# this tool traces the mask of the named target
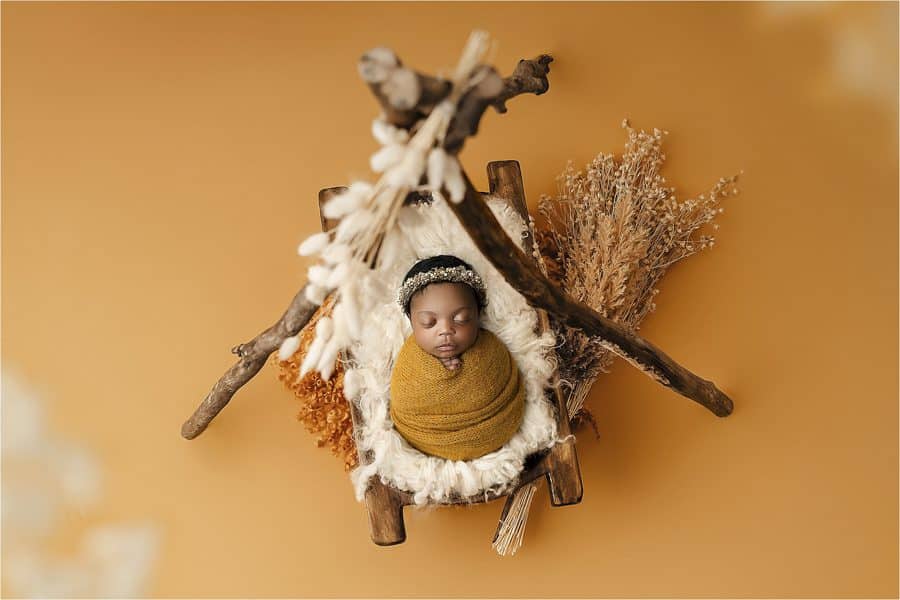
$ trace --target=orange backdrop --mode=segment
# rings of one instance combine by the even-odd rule
[[[783,3],[452,3],[2,3],[3,595],[80,590],[183,597],[430,596],[896,597],[898,593],[898,331],[897,4]],[[735,399],[735,413],[723,420],[621,362],[597,382],[589,399],[602,435],[578,434],[585,499],[576,507],[550,508],[544,485],[535,500],[521,552],[500,559],[489,546],[502,504],[406,513],[408,542],[379,549],[368,538],[367,519],[340,464],[295,421],[296,404],[269,364],[194,442],[181,439],[178,429],[234,359],[228,351],[277,320],[304,279],[306,261],[295,256],[295,245],[318,228],[317,190],[367,176],[376,104],[355,70],[366,49],[387,44],[414,68],[433,73],[453,66],[470,29],[487,29],[500,42],[493,62],[505,76],[520,58],[553,53],[549,94],[514,98],[505,116],[489,111],[461,159],[482,190],[488,160],[518,159],[532,208],[569,159],[582,166],[598,152],[622,152],[626,116],[636,128],[668,130],[664,174],[682,198],[706,191],[717,178],[743,170],[740,195],[727,201],[714,248],[675,265],[641,334]]]

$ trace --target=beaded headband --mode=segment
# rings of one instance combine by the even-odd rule
[[[482,279],[478,274],[462,265],[450,267],[437,267],[425,272],[418,273],[404,281],[399,290],[397,300],[402,309],[408,313],[408,304],[411,298],[415,293],[429,284],[441,282],[462,283],[469,285],[475,291],[480,308],[486,305],[486,290]]]

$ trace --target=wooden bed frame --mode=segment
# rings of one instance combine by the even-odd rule
[[[495,539],[509,511],[515,491],[520,487],[543,476],[547,478],[552,506],[565,506],[579,503],[582,499],[583,489],[574,438],[570,437],[571,429],[565,400],[558,386],[558,373],[553,374],[549,399],[556,408],[558,436],[567,440],[526,458],[525,465],[515,486],[504,494],[487,493],[471,498],[455,498],[439,504],[455,505],[487,502],[506,496],[507,500],[500,518]],[[402,543],[406,538],[403,511],[404,506],[414,504],[412,493],[384,484],[377,474],[371,478],[365,497],[372,539],[375,544],[386,546]],[[518,161],[493,161],[488,164],[487,170],[490,188],[489,195],[504,199],[516,210],[527,224],[530,220]],[[345,186],[322,189],[319,194],[320,218],[324,232],[337,225],[337,220],[324,219],[321,207],[333,196],[345,190]],[[362,418],[355,404],[351,402],[351,415],[355,431]],[[549,321],[545,311],[539,309],[539,326],[542,332],[549,328]],[[360,466],[372,461],[370,453],[359,452]],[[527,249],[532,245],[530,231],[525,241]],[[421,201],[430,201],[430,196],[425,195]]]

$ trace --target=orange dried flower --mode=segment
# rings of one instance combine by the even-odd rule
[[[328,446],[336,457],[342,458],[345,471],[349,471],[358,464],[358,456],[353,434],[353,425],[350,406],[343,393],[343,376],[344,372],[340,356],[336,361],[334,372],[330,380],[324,381],[318,371],[312,370],[303,377],[299,378],[300,367],[315,336],[315,325],[321,318],[330,314],[334,303],[326,301],[316,312],[300,332],[300,344],[296,352],[286,361],[279,361],[276,353],[272,355],[279,370],[278,377],[302,404],[297,417],[311,434],[318,436],[316,440],[317,447]]]

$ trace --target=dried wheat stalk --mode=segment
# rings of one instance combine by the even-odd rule
[[[651,133],[633,130],[626,120],[622,124],[629,134],[622,157],[601,153],[582,171],[575,171],[570,162],[558,179],[557,197],[542,196],[538,208],[547,225],[534,233],[542,270],[573,298],[611,320],[637,331],[644,316],[655,310],[656,285],[668,267],[680,260],[714,244],[715,236],[701,232],[714,218],[725,209],[719,205],[722,198],[739,193],[735,185],[738,177],[720,178],[708,192],[681,202],[677,201],[672,187],[666,187],[659,170],[665,159],[661,146],[664,132],[655,128]],[[570,419],[593,421],[584,404],[593,383],[599,374],[608,372],[616,353],[603,340],[593,339],[559,321],[554,321],[554,330],[559,332],[560,342],[558,349],[561,382],[567,386],[567,406]],[[501,555],[513,554],[520,547],[536,481],[517,489],[507,520],[501,526],[493,548]]]
[[[679,202],[659,170],[665,159],[661,145],[665,132],[655,129],[650,133],[635,130],[623,120],[628,136],[623,155],[618,159],[610,154],[600,154],[582,171],[576,172],[570,163],[558,179],[559,187],[556,198],[542,196],[538,209],[547,224],[543,236],[562,286],[572,297],[613,321],[618,322],[636,331],[646,315],[655,310],[656,285],[668,266],[714,244],[716,237],[700,230],[709,223],[714,231],[719,225],[710,222],[725,209],[719,205],[722,198],[739,193],[735,186],[738,176],[719,179],[707,193]],[[559,353],[562,379],[573,389],[581,382],[591,383],[601,373],[608,372],[614,355],[602,341],[591,340],[579,331],[557,324],[556,330],[562,332]],[[583,410],[584,393],[570,394],[570,414],[574,416]]]

